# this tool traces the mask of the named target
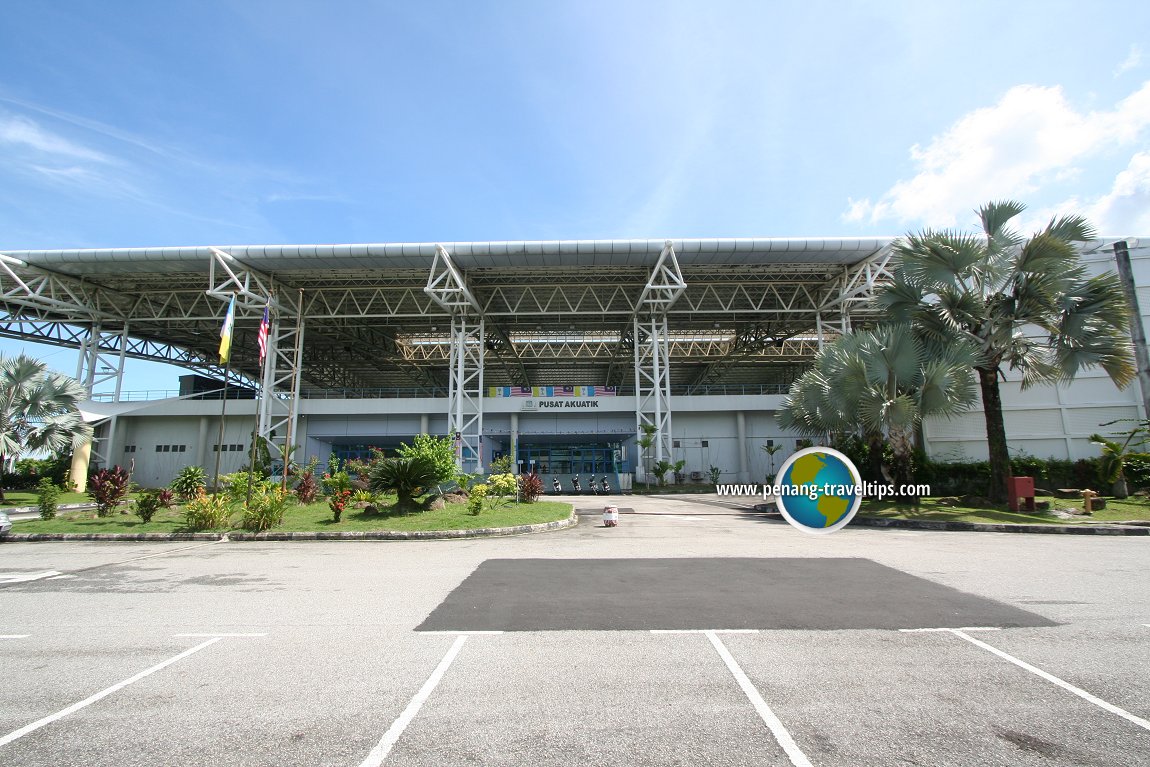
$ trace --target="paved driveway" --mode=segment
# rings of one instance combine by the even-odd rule
[[[575,506],[596,513],[608,499],[625,509],[618,528],[604,528],[592,512],[573,530],[518,538],[431,542],[133,544],[61,543],[0,545],[0,764],[23,765],[804,765],[1150,765],[1150,538],[1034,535],[847,529],[828,536],[809,536],[713,497],[583,499]]]

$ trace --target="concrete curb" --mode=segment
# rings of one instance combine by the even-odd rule
[[[879,517],[856,516],[848,526],[930,530],[939,531],[962,531],[1086,535],[1150,536],[1150,528],[1137,523],[1085,524],[1070,525],[1042,524],[983,523],[957,521],[931,520],[915,520]],[[753,509],[782,518],[781,514],[768,505],[756,505]]]
[[[154,542],[177,541],[218,541],[227,537],[224,533],[199,533],[10,533],[0,536],[0,543],[19,542],[85,541],[139,541]]]
[[[406,540],[450,540],[467,538],[502,537],[547,532],[573,527],[578,524],[578,516],[573,509],[568,518],[545,523],[498,528],[481,528],[465,530],[425,531],[358,531],[336,532],[276,532],[254,533],[241,532],[213,533],[13,533],[0,536],[0,543],[21,542],[84,541],[140,541],[155,542],[204,541],[213,542],[286,541],[381,540],[385,541]]]

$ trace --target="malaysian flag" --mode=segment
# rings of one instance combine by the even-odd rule
[[[572,397],[577,396],[576,389],[578,387],[568,386],[564,386],[560,387],[555,387],[554,392],[554,396],[559,397]]]
[[[267,353],[267,344],[270,324],[269,307],[265,306],[261,322],[259,327],[257,339],[259,348],[259,359],[261,364]]]
[[[510,396],[515,397],[533,397],[533,391],[531,387],[511,387]]]

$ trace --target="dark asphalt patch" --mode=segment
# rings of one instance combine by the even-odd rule
[[[1059,625],[1037,614],[910,575],[863,558],[663,558],[659,559],[494,559],[485,561],[426,618],[417,631],[491,631],[713,629],[811,630],[996,627],[1043,627]]]

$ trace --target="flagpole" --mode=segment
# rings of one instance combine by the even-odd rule
[[[249,462],[245,508],[249,508],[251,499],[256,451],[256,443],[259,438],[259,428],[264,402],[264,398],[266,386],[261,386],[261,391],[257,399],[255,426],[252,433],[251,448]],[[269,364],[275,366],[270,355],[266,355],[261,351],[267,347],[261,345],[260,361],[261,365],[261,381],[266,384],[268,377],[266,368]],[[262,342],[266,345],[265,326],[265,319],[270,327],[270,302],[265,308],[257,335],[265,340]]]
[[[222,398],[221,411],[216,450],[214,476],[213,489],[218,491],[219,487],[220,467],[221,454],[223,450],[224,429],[228,388],[228,383],[230,375],[230,353],[229,356],[229,361],[225,362],[224,375],[224,386],[222,390]]]
[[[215,464],[213,490],[218,492],[219,486],[221,452],[223,452],[223,445],[228,387],[230,375],[230,366],[231,346],[234,324],[234,314],[236,294],[233,292],[221,331],[220,354],[220,360],[224,365],[224,386],[222,392],[222,401]]]

